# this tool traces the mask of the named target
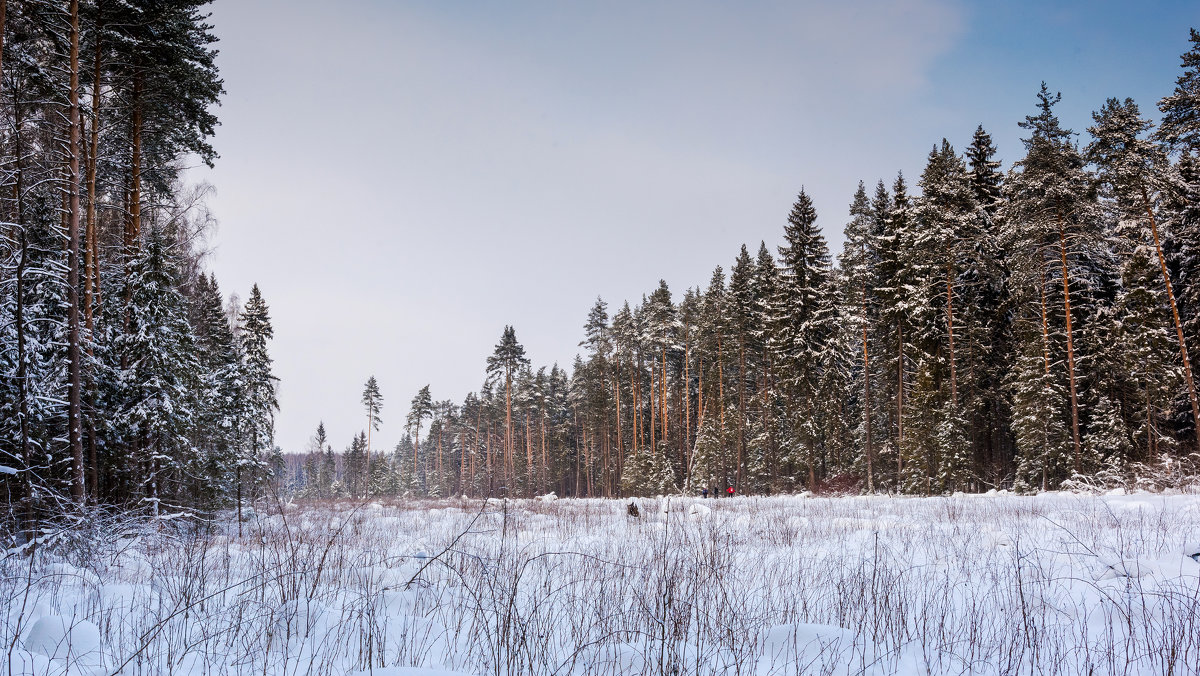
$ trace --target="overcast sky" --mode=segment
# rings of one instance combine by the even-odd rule
[[[1107,96],[1134,97],[1148,114],[1174,84],[1190,26],[1200,26],[1200,2],[958,2],[954,0],[723,2],[475,2],[359,0],[216,0],[212,9],[226,91],[214,144],[221,155],[215,170],[195,173],[217,188],[210,204],[219,220],[211,263],[224,292],[245,295],[256,282],[270,306],[276,336],[271,348],[281,385],[276,441],[288,452],[300,452],[322,419],[338,451],[366,424],[359,398],[368,376],[376,375],[385,399],[375,449],[390,450],[401,437],[409,401],[422,385],[431,384],[434,398],[459,400],[483,381],[485,360],[508,323],[536,364],[571,366],[587,312],[598,295],[615,307],[651,291],[663,277],[675,292],[706,283],[716,265],[728,268],[741,243],[777,245],[792,202],[802,185],[810,193],[836,253],[856,182],[891,181],[899,169],[915,181],[931,146],[945,136],[961,151],[979,123],[993,134],[1006,168],[1020,153],[1018,121],[1033,111],[1040,80],[1063,92],[1063,124],[1083,132]]]

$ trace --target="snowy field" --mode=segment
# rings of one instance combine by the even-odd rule
[[[1200,674],[1200,495],[1046,495],[1031,497],[999,495],[940,498],[744,498],[713,500],[638,500],[640,517],[627,515],[626,501],[582,500],[488,502],[455,501],[354,505],[289,505],[284,511],[262,509],[239,539],[234,522],[189,529],[177,522],[149,531],[98,523],[92,536],[31,557],[11,554],[2,563],[0,631],[7,674],[374,674],[387,676],[637,674]]]

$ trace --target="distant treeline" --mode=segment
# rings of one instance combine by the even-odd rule
[[[783,247],[741,248],[728,271],[718,266],[706,288],[688,289],[675,298],[665,281],[638,302],[613,308],[598,299],[584,322],[583,353],[570,368],[532,368],[511,326],[505,328],[480,390],[459,403],[432,400],[427,386],[413,399],[406,421],[408,434],[391,453],[370,451],[366,432],[338,457],[321,427],[292,479],[306,495],[526,495],[554,491],[564,495],[609,496],[734,487],[740,494],[831,489],[932,494],[995,488],[1053,489],[1072,481],[1112,486],[1196,469],[1200,413],[1190,356],[1200,355],[1200,34],[1193,30],[1174,93],[1158,102],[1162,122],[1154,125],[1131,99],[1108,99],[1082,137],[1063,127],[1054,111],[1060,97],[1043,84],[1033,113],[1022,122],[1024,155],[1003,173],[992,140],[981,126],[961,154],[945,139],[934,146],[914,189],[904,177],[859,188],[852,197],[843,250],[835,261],[820,230],[816,207],[802,188],[785,223]],[[383,401],[373,378],[363,401],[375,426]]]

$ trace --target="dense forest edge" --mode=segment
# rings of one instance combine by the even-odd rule
[[[1054,111],[1060,97],[1044,84],[1024,122],[1024,156],[1004,172],[989,134],[980,126],[961,153],[946,139],[933,146],[921,176],[861,184],[852,197],[842,253],[831,254],[812,199],[800,189],[778,248],[742,246],[728,270],[717,266],[708,285],[675,296],[665,281],[635,302],[611,307],[599,298],[586,316],[581,353],[570,366],[533,367],[512,326],[504,327],[480,388],[459,402],[435,399],[428,385],[415,394],[404,417],[405,435],[394,449],[374,449],[371,438],[386,411],[381,386],[372,376],[363,391],[364,429],[339,453],[320,424],[304,455],[286,455],[274,442],[277,385],[268,348],[273,335],[267,303],[255,285],[245,301],[224,295],[203,262],[213,218],[204,205],[208,188],[185,182],[187,162],[217,160],[211,141],[223,87],[216,64],[215,39],[201,0],[0,1],[0,485],[5,497],[4,532],[26,544],[46,520],[85,519],[90,508],[134,510],[159,519],[238,507],[266,494],[316,498],[391,496],[620,496],[673,493],[890,492],[919,494],[1110,487],[1172,488],[1194,481],[1200,470],[1200,413],[1191,358],[1200,351],[1200,33],[1193,29],[1174,92],[1159,102],[1156,124],[1131,99],[1105,101],[1082,136],[1063,126]]]
[[[0,431],[0,487],[6,507],[0,530],[19,546],[54,537],[50,523],[86,525],[94,509],[118,509],[164,518],[235,505],[260,491],[281,461],[273,440],[277,384],[267,347],[273,335],[268,307],[256,285],[243,304],[235,295],[226,299],[204,265],[207,237],[216,221],[205,206],[210,187],[186,182],[186,166],[217,159],[210,141],[218,122],[213,112],[224,92],[216,64],[215,39],[201,0],[0,1]]]
[[[992,139],[980,125],[961,154],[945,138],[933,147],[914,188],[904,176],[859,187],[851,199],[843,251],[833,259],[812,199],[802,188],[784,225],[782,247],[742,247],[728,270],[717,266],[708,285],[674,296],[665,280],[638,301],[612,307],[599,297],[586,316],[581,354],[570,367],[533,367],[512,326],[506,326],[487,363],[484,384],[460,403],[434,399],[428,385],[414,395],[403,422],[407,433],[390,453],[370,444],[384,405],[380,385],[372,375],[361,398],[367,425],[340,454],[319,424],[304,456],[290,456],[283,482],[301,496],[317,498],[388,496],[625,496],[675,493],[892,492],[929,495],[996,490],[1167,488],[1193,484],[1200,468],[1200,414],[1190,356],[1200,351],[1200,33],[1193,29],[1174,92],[1157,103],[1162,119],[1156,126],[1131,99],[1110,99],[1094,114],[1084,137],[1063,126],[1054,110],[1061,97],[1042,83],[1033,113],[1022,120],[1024,156],[1003,172]]]

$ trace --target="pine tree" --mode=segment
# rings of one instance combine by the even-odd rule
[[[489,379],[495,379],[503,374],[505,394],[505,423],[503,476],[506,482],[514,476],[513,453],[512,388],[513,375],[518,369],[529,365],[529,360],[525,355],[525,350],[517,340],[513,327],[506,326],[494,351],[487,361],[487,371]]]
[[[1169,232],[1164,243],[1165,252],[1175,285],[1181,324],[1190,355],[1200,353],[1200,167],[1192,155],[1183,155],[1177,164],[1173,189],[1165,194],[1162,209],[1166,222],[1165,227]],[[1191,414],[1190,402],[1183,397],[1176,405],[1176,427],[1184,437],[1195,435],[1195,428]]]
[[[378,431],[381,421],[379,414],[381,410],[383,398],[381,394],[375,377],[371,375],[365,385],[361,401],[367,413],[367,420],[368,424],[366,429],[367,441],[367,474],[371,473],[370,465],[371,453],[371,431]]]
[[[1096,218],[1094,195],[1089,181],[1083,170],[1084,161],[1070,140],[1072,132],[1061,127],[1053,108],[1061,99],[1061,95],[1052,95],[1044,82],[1038,95],[1040,114],[1027,117],[1019,126],[1030,131],[1030,138],[1024,139],[1027,155],[1015,165],[1006,184],[1009,196],[1007,217],[1019,234],[1015,237],[1039,277],[1047,272],[1045,258],[1049,253],[1057,257],[1059,282],[1062,288],[1066,365],[1072,438],[1074,472],[1082,472],[1083,452],[1080,434],[1079,380],[1070,289],[1072,260],[1096,238]]]
[[[1163,322],[1154,321],[1156,313],[1166,319],[1168,309],[1173,324],[1196,435],[1195,448],[1200,453],[1200,409],[1182,323],[1160,237],[1156,209],[1160,193],[1168,184],[1169,161],[1161,148],[1140,135],[1152,128],[1153,124],[1142,118],[1136,105],[1130,98],[1122,102],[1110,98],[1103,108],[1092,116],[1096,124],[1088,129],[1094,140],[1088,147],[1088,158],[1097,165],[1100,180],[1107,190],[1110,208],[1118,223],[1124,224],[1128,253],[1123,275],[1126,287],[1134,294],[1139,287],[1154,283],[1148,275],[1147,248],[1151,247],[1160,272],[1157,295],[1161,297],[1157,303],[1152,298],[1124,299],[1127,310],[1138,318],[1139,334],[1130,347],[1163,346],[1163,340],[1152,340],[1151,335],[1161,333]],[[1161,382],[1166,353],[1156,350],[1144,356],[1161,367],[1151,370]]]
[[[673,355],[679,350],[678,333],[680,325],[670,290],[665,280],[660,280],[658,286],[643,304],[645,311],[645,322],[642,339],[647,346],[651,358],[650,379],[650,423],[649,434],[650,446],[654,455],[667,452],[669,426],[668,373],[667,364],[668,354]]]
[[[413,485],[420,486],[418,453],[420,436],[420,430],[423,420],[431,418],[433,414],[433,403],[429,385],[424,385],[411,400],[409,412],[406,419],[407,429],[412,435],[412,443],[413,457],[412,470],[413,474],[411,478]]]
[[[124,244],[126,249],[136,248],[141,232],[143,202],[154,202],[156,197],[169,193],[180,171],[175,158],[191,153],[210,165],[217,155],[209,140],[218,121],[211,111],[224,90],[215,65],[216,51],[210,46],[217,40],[201,9],[208,0],[124,0],[119,3],[107,3],[105,25],[113,32],[112,57],[108,62],[117,100],[126,118],[111,126],[128,131],[123,146],[129,149],[127,189],[129,209],[125,225]]]

